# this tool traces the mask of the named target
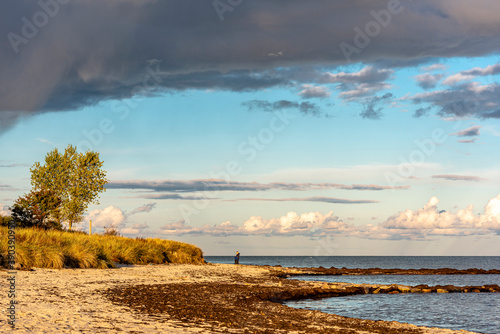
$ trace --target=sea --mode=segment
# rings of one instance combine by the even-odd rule
[[[462,329],[479,333],[500,334],[500,293],[450,293],[448,294],[399,294],[393,295],[373,294],[288,302],[286,304],[291,307],[314,310],[355,318],[403,322],[422,326],[444,328],[458,330]],[[467,269],[471,268],[486,269],[500,269],[500,256],[303,256],[241,256],[240,265],[264,265],[289,267],[384,268],[416,269],[425,268],[435,269],[440,268]],[[350,276],[295,276],[290,279],[317,281],[377,284],[430,285],[453,285],[458,286],[496,284],[500,285],[500,275],[378,275]],[[234,256],[205,256],[206,261],[213,263],[234,263]]]

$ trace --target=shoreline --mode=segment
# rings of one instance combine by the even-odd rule
[[[36,269],[32,271],[18,271],[17,276],[18,312],[15,332],[22,333],[126,332],[143,333],[283,333],[368,333],[468,333],[472,332],[422,327],[395,322],[355,319],[314,311],[290,308],[282,303],[286,300],[323,297],[346,294],[373,292],[378,288],[348,284],[308,282],[283,278],[289,268],[262,267],[222,264],[201,265],[160,265],[124,266],[114,269]],[[5,313],[0,320],[0,333],[11,333]],[[0,287],[4,292],[6,272],[2,271]],[[2,305],[8,297],[2,294]]]
[[[329,268],[319,267],[282,267],[279,265],[275,266],[262,266],[271,268],[274,270],[283,272],[284,275],[295,276],[304,276],[327,275],[332,276],[336,275],[340,276],[351,275],[429,275],[493,275],[500,274],[500,269],[493,269],[487,270],[474,268],[468,269],[459,269],[445,268],[429,269],[425,268],[417,269],[403,269],[395,268],[391,269],[371,268],[337,268],[333,267]]]

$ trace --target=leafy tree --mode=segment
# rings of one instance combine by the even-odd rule
[[[67,222],[71,231],[72,225],[79,222],[83,219],[83,215],[91,203],[99,204],[98,199],[99,193],[105,191],[105,186],[108,181],[106,178],[106,171],[102,170],[103,163],[99,158],[99,154],[95,152],[89,151],[85,153],[78,153],[75,146],[69,145],[65,150],[63,155],[56,149],[48,153],[45,158],[45,165],[36,162],[31,169],[31,184],[36,189],[46,188],[52,190],[62,201],[58,223]]]
[[[9,216],[6,216],[0,215],[0,226],[8,226],[9,222],[13,219]]]
[[[60,213],[61,199],[56,195],[54,191],[47,189],[41,189],[39,190],[33,190],[28,194],[23,197],[18,198],[11,209],[11,217],[19,227],[38,227],[46,229],[61,229],[60,218]]]
[[[33,227],[37,224],[36,223],[33,217],[33,213],[28,206],[18,204],[14,204],[11,208],[12,214],[11,212],[11,217],[14,221],[16,226],[19,227]]]

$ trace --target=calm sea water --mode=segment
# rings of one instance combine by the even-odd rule
[[[317,267],[322,266],[326,268],[335,267],[340,268],[344,267],[349,268],[368,268],[377,267],[386,269],[393,268],[409,269],[430,268],[446,268],[463,269],[476,268],[488,270],[489,269],[500,269],[500,256],[491,257],[471,256],[364,256],[244,256],[243,253],[240,259],[240,264],[257,265],[279,265],[289,267]],[[218,263],[234,263],[234,256],[208,256],[204,258],[209,262]]]
[[[457,330],[461,329],[490,334],[500,334],[500,293],[480,293],[460,294],[410,294],[388,295],[362,295],[316,300],[307,300],[287,303],[288,306],[322,311],[349,317],[378,320],[396,321],[431,327],[449,328]],[[290,267],[307,267],[368,268],[372,267],[409,269],[414,268],[449,268],[462,269],[475,268],[486,269],[500,269],[500,257],[413,257],[399,256],[395,257],[379,256],[323,256],[319,257],[299,256],[242,256],[239,264],[260,265],[278,265]],[[495,284],[500,284],[500,275],[443,275],[369,275],[365,276],[308,276],[294,277],[294,279],[334,282],[367,283],[369,284],[440,285],[452,284],[457,286]],[[232,255],[222,257],[206,257],[207,262],[220,263],[235,263]]]
[[[343,316],[366,319],[404,322],[423,326],[447,328],[457,330],[463,329],[476,332],[495,334],[500,333],[499,307],[500,299],[498,293],[483,293],[473,294],[452,293],[448,294],[412,294],[390,295],[361,295],[310,301],[288,302],[287,305],[292,307],[319,310],[323,312],[337,314]]]

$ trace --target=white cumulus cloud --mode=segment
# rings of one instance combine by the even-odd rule
[[[133,209],[129,214],[120,208],[112,205],[102,209],[97,209],[90,212],[86,219],[88,220],[92,220],[92,225],[97,228],[110,227],[117,229],[122,235],[135,235],[140,234],[150,226],[145,222],[141,224],[137,223],[130,225],[128,219],[132,216],[141,213],[148,213],[156,207],[156,203],[149,203]]]
[[[120,233],[126,235],[136,235],[142,233],[144,230],[149,228],[149,225],[146,223],[142,223],[144,224],[132,224],[132,226],[123,228],[120,229]]]
[[[305,232],[311,233],[320,229],[325,229],[329,230],[345,228],[347,225],[331,212],[324,215],[318,212],[310,212],[299,215],[294,212],[288,212],[286,215],[276,219],[264,219],[259,216],[253,216],[245,222],[241,228],[241,232],[245,232],[251,234],[262,234],[289,235],[302,234]]]
[[[500,231],[500,194],[494,198],[490,200],[487,204],[485,208],[485,214],[479,217],[479,220],[477,224],[477,227],[491,230],[495,230]]]
[[[260,216],[252,216],[241,225],[234,225],[229,221],[214,225],[190,226],[184,221],[171,222],[163,226],[159,233],[170,235],[183,235],[187,234],[219,236],[240,235],[287,236],[301,235],[306,236],[326,236],[334,234],[343,237],[354,237],[366,239],[401,240],[427,240],[441,236],[464,236],[494,234],[500,234],[500,194],[487,203],[483,214],[475,214],[473,204],[454,213],[438,209],[439,199],[433,196],[423,208],[415,210],[408,209],[391,216],[385,221],[379,224],[368,223],[364,225],[356,225],[345,222],[331,211],[326,214],[315,212],[299,214],[292,212],[278,218],[265,219]]]
[[[165,224],[161,229],[163,234],[193,234],[216,235],[309,235],[313,235],[324,234],[324,230],[330,233],[344,231],[350,228],[348,224],[345,223],[331,212],[324,215],[318,212],[312,212],[300,214],[300,215],[295,212],[290,212],[279,218],[264,219],[260,216],[252,216],[240,226],[234,225],[229,221],[216,225],[206,225],[199,227],[193,227],[188,225],[183,221]]]
[[[404,211],[390,217],[381,225],[388,229],[430,230],[431,234],[455,234],[459,235],[482,234],[496,230],[500,230],[500,194],[489,201],[485,208],[484,214],[475,215],[473,211],[475,206],[470,205],[463,209],[459,210],[455,213],[447,212],[443,210],[438,210],[437,206],[439,202],[438,197],[432,197],[424,207],[415,211],[409,210]]]
[[[442,229],[462,227],[474,227],[474,222],[476,218],[472,211],[474,206],[470,205],[465,209],[459,211],[455,214],[449,212],[437,210],[437,206],[440,200],[436,197],[432,197],[424,207],[415,211],[409,210],[404,211],[390,217],[387,220],[383,225],[383,227],[391,229]]]
[[[97,209],[90,212],[88,216],[88,220],[92,220],[93,226],[98,227],[106,227],[104,226],[110,227],[119,228],[124,226],[125,220],[126,218],[124,213],[121,209],[114,206],[109,206],[104,209]]]

